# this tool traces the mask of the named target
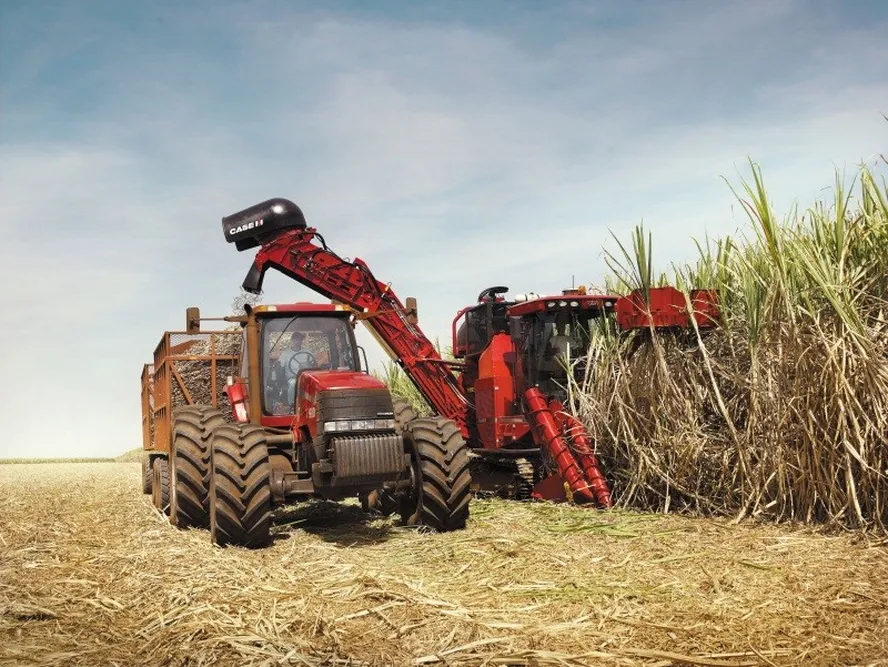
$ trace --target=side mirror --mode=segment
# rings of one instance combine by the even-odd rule
[[[407,322],[414,326],[418,325],[418,310],[416,297],[407,297],[405,301],[405,311]]]
[[[200,333],[200,311],[198,307],[188,307],[186,310],[186,332],[189,334],[195,334]]]

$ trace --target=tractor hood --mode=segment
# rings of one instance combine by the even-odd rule
[[[374,390],[387,388],[386,384],[379,379],[361,372],[351,371],[309,370],[303,372],[300,377],[300,384],[303,392],[314,396],[320,391],[354,389]]]

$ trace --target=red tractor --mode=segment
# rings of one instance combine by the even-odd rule
[[[241,331],[201,331],[199,309],[188,308],[186,332],[165,332],[155,351],[155,363],[142,369],[144,460],[142,487],[175,526],[208,528],[213,542],[220,545],[261,546],[271,542],[272,509],[288,502],[316,498],[336,500],[359,496],[368,510],[380,487],[397,495],[397,507],[404,523],[445,531],[464,529],[469,515],[470,487],[470,455],[458,425],[445,417],[421,418],[399,423],[388,387],[361,366],[351,309],[337,304],[298,303],[281,305],[246,306],[244,314],[215,319],[240,324]],[[276,203],[262,208],[260,217],[248,213],[225,228],[240,239],[249,230],[282,228],[303,230],[306,226],[297,208]]]
[[[249,293],[260,293],[265,272],[271,267],[338,303],[347,306],[407,374],[439,417],[455,425],[473,455],[472,488],[511,497],[562,500],[611,506],[611,494],[585,427],[564,406],[568,367],[563,358],[585,356],[596,321],[611,315],[621,329],[688,327],[692,322],[701,328],[715,326],[719,316],[715,294],[703,291],[692,293],[692,311],[688,312],[684,296],[672,287],[652,289],[649,295],[633,294],[626,297],[584,294],[580,289],[549,297],[523,296],[505,300],[506,287],[493,287],[481,293],[476,304],[460,311],[453,322],[454,361],[444,359],[418,326],[414,299],[403,304],[388,285],[376,279],[363,260],[346,261],[330,249],[316,229],[307,226],[299,206],[286,199],[271,199],[222,219],[225,237],[241,251],[259,247],[242,287]],[[416,501],[407,487],[387,482],[368,500],[378,508],[390,510]],[[397,402],[393,407],[400,424],[407,428],[416,420],[408,406]],[[449,460],[442,449],[442,463]]]

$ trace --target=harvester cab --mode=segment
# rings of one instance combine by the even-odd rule
[[[566,400],[570,374],[577,381],[582,381],[584,372],[583,363],[596,328],[601,326],[603,316],[614,311],[615,297],[603,295],[587,295],[584,288],[565,290],[559,296],[540,296],[534,293],[520,294],[508,299],[502,296],[509,290],[505,287],[494,287],[480,293],[477,304],[460,310],[452,322],[453,355],[465,363],[462,376],[463,387],[484,405],[500,404],[507,414],[521,415],[520,397],[527,388],[536,387],[546,396]],[[485,394],[507,388],[512,383],[510,390],[501,396],[509,398],[505,402]],[[499,375],[493,382],[487,379]]]

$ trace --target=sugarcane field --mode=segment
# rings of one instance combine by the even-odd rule
[[[150,2],[0,2],[0,368],[0,667],[888,667],[888,67],[888,4],[861,0],[607,2],[586,0],[309,3],[302,0]]]

